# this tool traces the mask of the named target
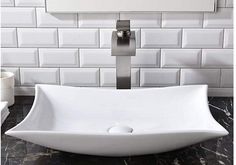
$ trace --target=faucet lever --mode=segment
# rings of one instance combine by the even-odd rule
[[[117,36],[120,38],[129,38],[131,34],[130,29],[130,20],[118,20],[116,26],[117,32]]]

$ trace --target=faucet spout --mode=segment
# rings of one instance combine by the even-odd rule
[[[130,30],[130,21],[128,20],[118,20],[117,23],[117,31],[112,32],[112,51],[111,55],[116,57],[116,85],[117,89],[130,89],[131,87],[131,56],[135,56],[136,52],[135,32],[131,31]]]

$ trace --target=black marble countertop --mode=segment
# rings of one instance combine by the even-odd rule
[[[233,98],[209,98],[209,105],[214,118],[229,131],[230,135],[221,138],[210,140],[181,149],[165,153],[131,157],[105,157],[82,155],[58,151],[40,146],[5,135],[4,132],[22,121],[29,111],[33,102],[34,97],[16,97],[16,101],[14,106],[10,107],[10,114],[2,126],[1,131],[1,164],[4,165],[233,165]]]

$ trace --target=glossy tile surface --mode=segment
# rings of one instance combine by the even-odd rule
[[[1,145],[1,164],[4,165],[91,165],[95,164],[100,165],[148,165],[196,165],[233,165],[233,146],[232,142],[233,132],[233,98],[209,98],[209,103],[211,111],[216,120],[229,131],[229,135],[223,138],[215,139],[204,142],[200,144],[193,145],[189,147],[174,151],[155,155],[150,155],[131,157],[122,157],[118,158],[108,157],[102,157],[82,155],[75,154],[57,151],[43,147],[27,142],[4,135],[4,132],[18,123],[28,114],[33,102],[33,97],[16,97],[16,102],[14,106],[10,107],[10,114],[9,116],[3,125],[1,131],[2,131],[1,138],[2,138]]]

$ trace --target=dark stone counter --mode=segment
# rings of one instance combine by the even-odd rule
[[[120,157],[116,158],[110,157],[103,157],[82,155],[58,151],[40,146],[5,135],[4,132],[22,121],[29,112],[33,102],[33,97],[16,97],[16,102],[14,106],[10,107],[10,114],[2,126],[1,131],[1,164],[4,165],[233,165],[233,98],[209,98],[209,105],[214,118],[229,131],[230,135],[221,138],[205,141],[205,142],[174,151],[165,153],[131,157]]]

